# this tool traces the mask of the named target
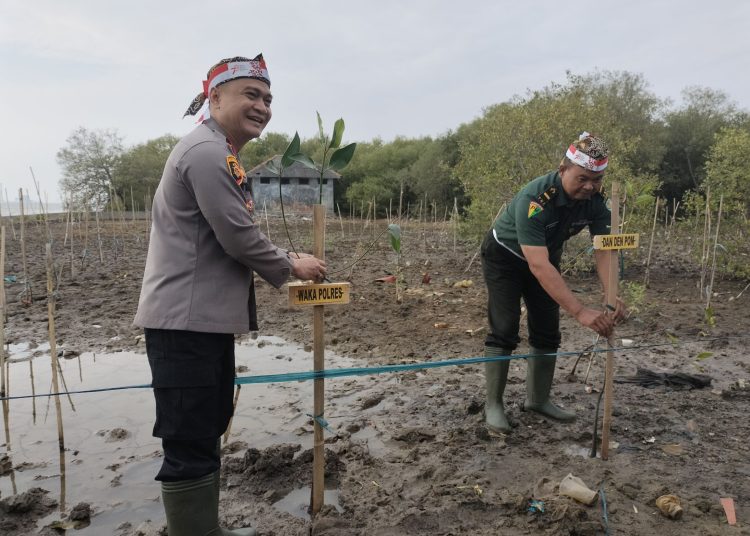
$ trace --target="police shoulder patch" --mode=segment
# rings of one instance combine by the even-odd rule
[[[234,155],[227,155],[226,160],[227,168],[230,175],[235,181],[238,185],[242,185],[245,181],[245,172],[243,168],[237,159]]]

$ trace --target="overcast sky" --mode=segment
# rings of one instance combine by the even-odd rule
[[[564,82],[567,69],[579,75],[599,70],[624,70],[643,74],[655,94],[679,101],[681,89],[696,85],[723,90],[741,107],[750,109],[750,2],[737,0],[629,1],[570,2],[552,1],[368,1],[266,0],[160,1],[0,0],[0,86],[5,118],[0,153],[0,183],[14,200],[20,186],[36,197],[29,169],[31,165],[50,201],[58,200],[61,173],[55,155],[75,128],[116,129],[128,147],[168,133],[182,136],[194,127],[194,120],[180,118],[198,91],[209,67],[224,56],[265,54],[274,93],[273,118],[267,130],[310,137],[317,131],[315,111],[319,109],[328,130],[338,116],[346,120],[345,141],[368,141],[376,137],[439,135],[481,115],[483,108],[553,82]]]

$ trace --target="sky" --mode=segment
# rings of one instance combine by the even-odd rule
[[[56,155],[76,128],[116,130],[127,148],[167,134],[182,136],[195,127],[194,119],[181,117],[191,100],[200,90],[208,68],[224,57],[264,54],[273,86],[273,118],[266,130],[311,137],[317,133],[316,111],[320,112],[327,131],[340,116],[347,122],[344,142],[440,135],[480,116],[486,107],[566,79],[566,70],[580,75],[599,70],[626,71],[642,74],[655,94],[679,104],[681,90],[692,85],[722,90],[741,108],[750,109],[750,2],[727,0],[561,2],[557,0],[372,1],[266,0],[161,1],[0,0],[0,95],[4,104],[4,126],[0,149],[0,186],[12,202],[21,187],[37,199],[30,167],[38,181],[43,199],[59,201],[61,172]]]

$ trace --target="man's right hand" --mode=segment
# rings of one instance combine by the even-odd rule
[[[326,274],[326,263],[318,258],[311,256],[307,256],[300,258],[292,258],[292,274],[300,280],[309,280],[322,281]]]
[[[614,322],[612,317],[605,312],[585,307],[574,317],[580,324],[591,329],[600,335],[608,338],[612,333],[614,329]]]

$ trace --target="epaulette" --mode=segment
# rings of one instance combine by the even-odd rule
[[[545,191],[536,198],[537,203],[543,207],[550,201],[555,198],[558,194],[558,188],[553,185],[548,187]]]

